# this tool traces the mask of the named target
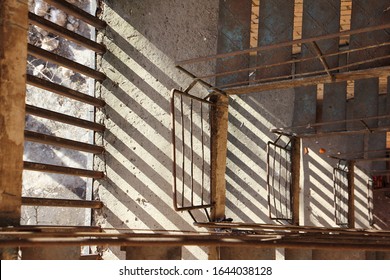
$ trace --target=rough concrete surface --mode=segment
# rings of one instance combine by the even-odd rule
[[[108,24],[107,29],[97,37],[106,45],[108,50],[99,63],[98,69],[104,72],[108,78],[100,87],[100,95],[108,104],[98,117],[98,121],[104,122],[107,130],[103,135],[97,135],[97,142],[105,145],[106,151],[104,158],[96,159],[96,167],[105,171],[107,175],[106,179],[95,182],[94,186],[97,196],[107,205],[95,218],[95,223],[107,228],[113,227],[117,228],[153,230],[163,229],[172,230],[194,230],[190,216],[185,212],[175,212],[172,204],[171,144],[170,91],[174,88],[178,89],[187,87],[191,81],[174,67],[174,61],[201,55],[214,54],[216,49],[216,36],[218,8],[218,1],[195,0],[185,1],[174,0],[160,1],[109,1],[102,3],[102,17]],[[207,259],[207,254],[204,250],[193,247],[187,247],[182,254],[183,259]],[[103,256],[108,259],[125,258],[124,253],[117,248],[101,248],[105,251]],[[196,89],[193,94],[199,94]]]

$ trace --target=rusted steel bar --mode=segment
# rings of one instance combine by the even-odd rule
[[[171,98],[170,102],[171,110],[171,125],[172,145],[172,179],[173,205],[176,211],[177,207],[177,178],[176,157],[176,132],[175,113],[174,90],[172,90],[171,93]]]
[[[317,57],[320,61],[324,68],[324,69],[328,75],[329,76],[332,78],[333,77],[330,71],[329,65],[328,64],[325,59],[324,60],[323,54],[320,48],[316,42],[314,41],[313,40],[312,45],[313,47],[316,53],[317,53]]]
[[[185,96],[191,99],[191,100],[193,99],[203,103],[206,103],[210,105],[215,105],[215,104],[211,102],[198,97],[190,94],[186,92],[181,91],[176,89],[173,90],[174,93],[172,94],[179,94],[183,96]]]
[[[328,125],[340,124],[345,123],[349,123],[365,121],[376,120],[386,119],[390,119],[390,114],[385,114],[387,115],[382,115],[374,116],[363,118],[359,118],[340,120],[336,121],[320,122],[304,125],[287,127],[279,128],[277,129],[283,131],[288,130],[292,130],[300,128],[313,128]],[[272,132],[275,129],[271,129]]]
[[[0,227],[0,235],[4,233],[5,232],[33,232],[44,233],[42,232],[49,233],[54,233],[60,232],[64,234],[68,233],[77,232],[101,232],[102,228],[99,226],[67,226],[47,225],[20,225],[22,226]]]
[[[321,74],[325,72],[328,74],[326,69],[323,70],[319,70],[307,72],[290,74],[289,75],[279,76],[254,80],[251,81],[251,83],[265,83],[274,81],[279,80],[281,81],[286,80],[293,79],[300,80],[295,78],[299,78],[316,75],[317,74]],[[367,60],[361,61],[340,66],[329,69],[328,68],[330,74],[331,71],[337,71],[343,69],[365,64],[380,60],[384,60],[385,59],[390,58],[390,54],[386,56],[378,57]],[[220,87],[224,90],[229,87],[238,86],[243,84],[247,84],[244,82],[234,82],[236,83],[225,84]],[[333,81],[333,75],[330,75],[330,80]]]
[[[208,83],[203,80],[197,78],[194,74],[180,66],[176,66],[176,68],[183,72],[190,77],[197,80],[200,84],[208,90],[212,90],[219,94],[226,95],[226,93]]]
[[[28,114],[48,119],[61,122],[75,126],[76,126],[97,131],[102,132],[106,129],[103,125],[93,122],[74,117],[48,110],[30,105],[26,105],[26,114]]]
[[[342,153],[336,154],[332,154],[327,157],[338,159],[340,159],[342,157],[350,156],[353,155],[357,155],[357,154],[361,155],[373,153],[390,153],[390,149],[382,149],[378,150],[367,150],[359,152]]]
[[[85,22],[93,26],[98,29],[102,29],[106,28],[107,24],[103,21],[83,10],[77,7],[66,1],[62,0],[45,0],[45,2],[62,10],[68,14],[80,19]]]
[[[251,48],[245,50],[241,50],[232,52],[208,56],[191,59],[176,62],[175,64],[179,66],[207,61],[216,59],[229,57],[257,52],[265,50],[270,50],[276,48],[286,47],[298,44],[311,43],[309,42],[317,41],[326,40],[343,36],[353,35],[355,34],[366,33],[378,30],[386,29],[390,28],[390,23],[385,24],[363,28],[351,30],[343,31],[336,33],[307,38],[290,41],[274,44],[263,46]]]
[[[79,45],[91,50],[99,54],[104,54],[106,51],[106,47],[93,41],[70,30],[54,23],[42,17],[38,16],[33,13],[29,12],[28,17],[29,23],[37,26],[62,37],[72,41]]]
[[[106,79],[106,75],[100,72],[88,67],[66,58],[51,52],[42,49],[33,45],[28,44],[28,54],[32,55],[32,56],[46,60],[65,67],[74,71],[77,73],[83,74],[99,81],[102,81]]]
[[[193,113],[194,100],[199,101],[202,107],[204,103],[211,105],[208,101],[193,96],[185,92],[179,91],[175,89],[171,91],[171,100],[172,136],[172,146],[173,168],[172,172],[173,182],[173,199],[174,209],[177,211],[183,211],[208,208],[212,207],[212,203],[206,204],[204,202],[203,191],[204,183],[202,186],[201,194],[202,196],[200,205],[194,205],[194,185],[195,187],[194,178],[194,154],[193,145],[194,132]],[[190,98],[190,105],[189,109],[190,111],[189,122],[190,120],[189,129],[190,137],[188,141],[190,141],[190,158],[191,162],[190,171],[190,197],[187,198],[190,204],[189,206],[185,206],[185,166],[185,154],[186,150],[185,137],[185,125],[183,96]],[[176,119],[175,110],[176,112],[175,100],[176,94],[179,94],[180,106],[181,132],[182,158],[181,167],[182,175],[181,194],[181,198],[178,199],[179,191],[178,193],[177,172],[177,155],[176,151],[177,147],[176,138]],[[203,165],[204,163],[204,153],[203,156]],[[203,112],[200,117],[203,118]],[[203,128],[203,119],[202,121],[202,130]],[[203,145],[201,149],[204,149]]]
[[[39,163],[24,161],[24,169],[26,170],[42,172],[53,173],[75,176],[85,177],[97,179],[101,179],[105,176],[103,172],[83,169],[67,167],[63,166],[52,165]]]
[[[355,173],[354,171],[355,163],[354,161],[349,161],[348,164],[348,171],[347,175],[348,185],[348,227],[350,228],[354,228],[355,226],[355,185],[354,181]]]
[[[27,247],[52,247],[98,245],[105,246],[109,245],[114,246],[203,246],[253,247],[268,248],[300,248],[313,249],[336,250],[361,250],[384,251],[390,251],[390,244],[386,242],[363,242],[364,239],[353,242],[335,242],[330,238],[327,240],[314,240],[296,239],[284,240],[277,236],[275,237],[253,238],[250,239],[239,236],[229,236],[228,239],[225,235],[203,236],[189,236],[185,235],[177,236],[172,236],[168,235],[162,236],[154,236],[153,234],[142,237],[112,238],[97,238],[93,239],[87,238],[36,238],[32,235],[22,239],[0,240],[0,247],[10,247],[14,246]]]
[[[319,233],[323,234],[325,233],[335,235],[335,233],[339,234],[368,236],[369,235],[380,235],[378,236],[386,235],[390,236],[390,231],[386,230],[365,229],[347,228],[336,227],[334,228],[323,227],[307,226],[286,225],[270,224],[244,223],[236,223],[214,222],[209,222],[205,223],[194,223],[195,226],[200,227],[212,229],[218,228],[241,229],[266,230],[275,231],[275,234],[286,231],[289,232],[296,232]]]
[[[210,78],[223,76],[230,75],[242,72],[254,71],[257,70],[269,68],[286,65],[287,64],[292,64],[301,62],[305,62],[316,59],[316,57],[304,57],[306,58],[301,58],[297,59],[297,58],[282,62],[262,65],[254,67],[252,67],[230,71],[223,72],[204,75],[198,77],[199,80]],[[347,54],[364,50],[370,49],[377,48],[390,45],[390,42],[386,42],[384,43],[362,47],[360,48],[343,50],[336,52],[331,53],[323,54],[323,58],[324,58],[341,55],[343,54]]]
[[[103,260],[101,256],[98,254],[91,254],[89,255],[82,255],[80,256],[80,260]]]
[[[95,154],[101,154],[104,150],[104,148],[100,146],[89,144],[58,137],[26,130],[25,130],[24,134],[25,138],[25,141],[35,142],[38,143],[51,145],[75,150],[87,152]]]
[[[333,73],[333,80],[327,75],[323,75],[314,77],[302,78],[304,79],[285,80],[276,82],[272,82],[260,84],[256,84],[243,87],[239,87],[227,89],[224,91],[229,95],[236,95],[241,94],[256,93],[264,91],[271,90],[304,86],[315,85],[322,83],[326,84],[329,83],[341,82],[346,81],[373,78],[381,76],[389,75],[390,70],[390,66],[386,66],[384,67],[375,68],[339,73]]]
[[[191,166],[190,170],[191,180],[191,197],[190,202],[191,200],[191,206],[195,205],[194,204],[194,156],[193,139],[194,137],[193,132],[194,134],[193,127],[193,99],[191,99],[190,102],[190,139],[191,157]]]
[[[32,197],[22,197],[22,203],[23,205],[32,206],[37,206],[58,207],[83,208],[100,209],[104,206],[102,202],[100,201],[91,201],[81,200],[59,199],[40,198]],[[49,233],[52,234],[54,233]]]
[[[181,207],[184,207],[185,187],[185,145],[186,147],[185,140],[185,135],[184,122],[185,122],[184,118],[184,114],[183,100],[183,95],[180,95],[180,106],[181,118],[181,122],[182,128],[181,126],[182,132],[181,130],[182,140],[182,192]]]
[[[390,126],[386,126],[388,127],[380,127],[372,129],[370,132],[365,129],[363,130],[340,131],[336,131],[320,132],[303,134],[284,132],[285,131],[272,130],[272,132],[283,135],[292,137],[303,138],[325,137],[329,136],[340,135],[348,135],[365,134],[382,133],[390,131]]]
[[[203,103],[200,103],[200,109],[201,127],[201,140],[202,146],[201,151],[202,159],[202,163],[201,170],[202,168],[201,181],[201,200],[202,206],[204,203],[204,190],[205,168],[205,158],[204,139],[204,132],[203,113]],[[206,209],[206,213],[208,213]]]
[[[74,90],[51,82],[31,75],[27,74],[27,84],[61,95],[78,101],[92,105],[97,107],[101,107],[105,106],[105,101],[83,93]]]

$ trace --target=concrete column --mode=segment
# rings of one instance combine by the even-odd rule
[[[27,43],[28,11],[27,0],[0,0],[0,148],[0,226],[19,225],[20,219],[22,179],[23,161],[24,126],[25,126],[25,102],[26,80]],[[16,258],[16,250],[7,250],[0,250],[0,258],[5,259]]]

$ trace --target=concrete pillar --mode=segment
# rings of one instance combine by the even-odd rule
[[[28,11],[27,0],[0,0],[0,148],[0,226],[19,225],[20,219],[22,179],[23,161],[24,126],[25,126],[25,102],[26,80],[27,43]],[[0,259],[16,258],[17,254],[16,250],[4,250],[0,251]]]

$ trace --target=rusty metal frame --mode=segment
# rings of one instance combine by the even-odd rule
[[[271,229],[252,232],[245,231],[233,232],[174,233],[167,231],[159,233],[107,232],[75,231],[58,230],[53,232],[38,232],[27,229],[16,228],[13,230],[9,228],[0,228],[0,248],[11,247],[55,247],[96,245],[125,246],[219,246],[274,248],[297,248],[314,249],[337,250],[359,250],[390,251],[389,231],[368,231],[353,229],[341,231],[343,229],[320,229],[316,231],[312,231],[303,227],[297,227],[292,229]],[[228,228],[232,226],[228,223],[218,223],[220,228]]]
[[[367,121],[373,120],[377,120],[390,119],[390,115],[378,115],[380,116],[375,116],[363,118],[349,119],[344,120],[314,123],[313,124],[309,123],[305,125],[277,128],[271,129],[270,131],[277,134],[292,137],[304,138],[317,137],[321,137],[333,135],[363,134],[368,133],[381,133],[385,132],[390,131],[390,126],[383,126],[372,128],[367,125]],[[301,130],[313,130],[318,127],[322,127],[331,126],[337,124],[348,124],[350,123],[359,123],[363,126],[361,130],[339,130],[323,132],[317,132],[309,133],[311,132],[300,133],[294,132]]]
[[[371,178],[367,183],[367,193],[368,213],[368,217],[369,225],[372,226],[374,225],[373,210],[374,210],[373,191],[373,182]]]
[[[174,89],[171,92],[171,114],[172,126],[171,130],[172,136],[172,149],[173,165],[172,169],[173,191],[173,206],[176,211],[188,211],[192,218],[195,219],[190,210],[211,208],[213,205],[211,199],[211,188],[209,188],[209,195],[208,200],[205,196],[205,187],[204,183],[205,169],[205,155],[204,123],[203,117],[204,113],[204,104],[211,106],[215,106],[215,104],[205,99],[189,94],[188,91],[192,88],[192,84],[186,91],[182,91]],[[200,105],[201,123],[200,132],[201,130],[202,161],[201,204],[194,204],[194,184],[193,171],[194,167],[193,154],[193,141],[194,137],[193,132],[193,110],[194,102],[196,102]],[[190,170],[191,182],[191,191],[190,198],[185,198],[185,182],[184,178],[186,177],[185,170],[185,150],[186,144],[185,133],[186,127],[184,127],[183,97],[190,99],[190,128],[189,126],[190,138],[189,140],[190,144],[191,154],[190,158],[191,164]],[[175,97],[179,95],[180,101],[180,122],[182,125],[181,134],[182,156],[181,166],[182,170],[182,186],[180,198],[178,200],[179,193],[177,181],[177,166],[178,162],[176,153],[177,149],[176,132],[176,114]],[[187,199],[191,203],[185,204]],[[207,211],[205,209],[207,217],[209,216]]]
[[[355,71],[339,73],[340,70],[347,69],[352,67],[390,58],[390,55],[368,59],[344,65],[331,68],[327,63],[326,58],[355,52],[359,52],[370,49],[374,49],[390,45],[390,42],[386,42],[348,50],[340,50],[336,52],[328,53],[323,53],[318,44],[319,41],[325,40],[358,34],[366,33],[390,28],[390,23],[380,25],[328,34],[309,38],[300,39],[274,44],[226,53],[190,59],[176,62],[176,66],[192,78],[198,80],[216,90],[221,90],[228,94],[242,94],[270,89],[274,87],[281,88],[313,84],[337,82],[342,80],[361,79],[373,76],[378,76],[390,71],[389,67],[370,68],[365,70],[365,74],[360,71]],[[183,65],[188,65],[205,62],[213,61],[223,58],[227,58],[254,53],[261,51],[292,46],[298,44],[305,44],[314,49],[314,56],[305,58],[295,59],[279,63],[262,65],[233,71],[228,71],[220,73],[203,75],[197,76],[185,69]],[[285,76],[253,80],[247,81],[221,85],[220,87],[212,86],[203,80],[205,79],[219,77],[239,73],[289,64],[293,65],[298,62],[310,62],[314,60],[318,61],[322,64],[323,68],[322,70],[300,73],[294,73]],[[274,85],[276,81],[279,85]]]
[[[42,17],[28,12],[28,20],[30,25],[34,25],[54,33],[59,36],[86,48],[98,54],[104,54],[106,50],[105,46],[49,21]],[[94,106],[94,108],[101,108],[105,106],[105,102],[100,99],[33,75],[27,74],[26,79],[26,83],[31,86],[38,88],[87,104]],[[90,77],[100,82],[106,79],[105,74],[94,69],[59,55],[54,52],[48,51],[28,43],[26,47],[29,55],[63,66],[76,72]],[[24,139],[26,141],[38,143],[86,152],[90,154],[100,154],[104,152],[104,147],[100,146],[25,130]],[[87,129],[92,133],[105,131],[104,125],[94,122],[26,104],[25,110],[27,115],[31,115]],[[47,173],[52,173],[96,179],[101,179],[105,177],[104,172],[86,169],[75,168],[34,162],[23,161],[23,170]],[[103,207],[103,203],[99,201],[87,200],[74,200],[55,198],[50,199],[34,197],[21,197],[21,201],[22,205],[35,206],[67,207],[99,209]],[[63,0],[47,0],[48,4],[55,6],[69,14],[78,18],[94,27],[102,29],[106,27],[106,23],[95,16],[88,13],[79,8],[74,5]]]
[[[334,217],[336,225],[344,226],[348,226],[349,214],[348,216],[349,208],[349,184],[348,180],[349,176],[349,172],[348,165],[346,161],[340,161],[333,169],[333,179],[334,189],[333,187],[334,195]]]
[[[292,139],[290,139],[286,145],[279,145],[278,142],[281,138],[280,136],[273,142],[269,141],[267,144],[267,179],[268,201],[269,218],[273,220],[284,220],[291,223],[293,218],[293,197],[292,186],[293,185],[292,178],[292,150],[290,144]],[[271,155],[271,150],[273,151],[272,156]],[[279,202],[277,202],[277,198],[279,198]],[[281,176],[283,172],[284,177]]]

